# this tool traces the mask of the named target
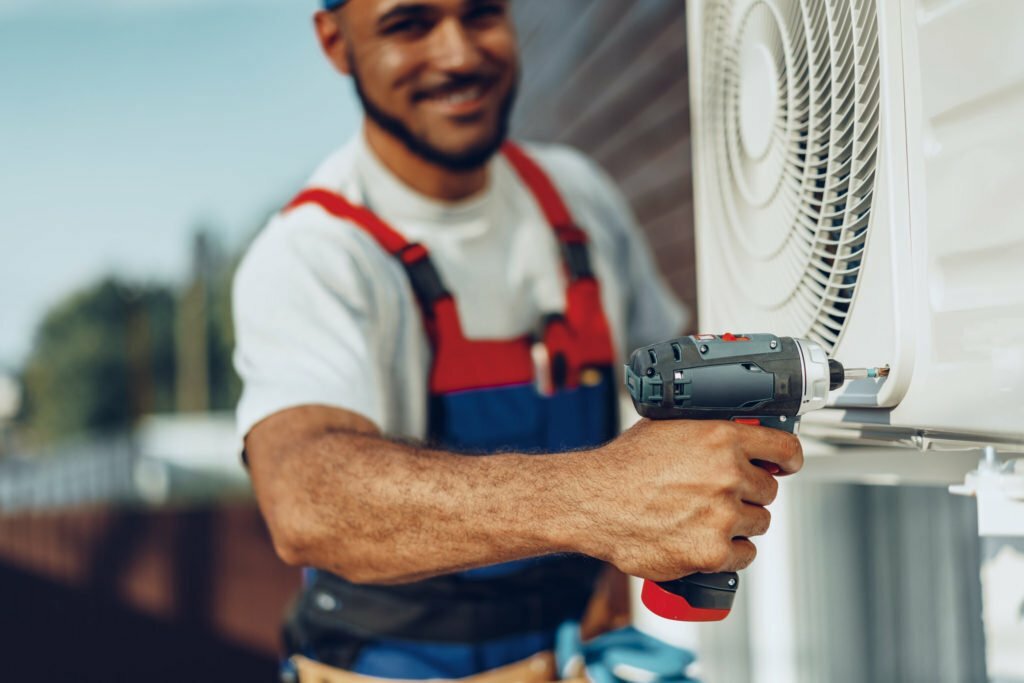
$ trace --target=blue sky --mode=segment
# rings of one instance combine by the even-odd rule
[[[0,368],[17,365],[29,350],[32,331],[47,307],[73,290],[111,272],[139,281],[177,281],[186,273],[191,234],[199,223],[214,225],[226,246],[236,247],[298,186],[321,158],[355,132],[359,113],[349,84],[325,64],[311,29],[312,0],[0,0]]]

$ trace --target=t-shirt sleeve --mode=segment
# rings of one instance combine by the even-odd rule
[[[236,274],[233,285],[233,312],[236,340],[234,363],[243,385],[236,418],[239,435],[244,438],[256,423],[283,409],[310,404],[328,405],[359,413],[379,426],[383,420],[383,408],[375,372],[383,346],[377,342],[379,325],[374,314],[372,283],[358,265],[353,243],[338,226],[319,215],[319,209],[310,206],[273,219],[249,249]]]
[[[605,214],[611,217],[611,253],[617,273],[625,284],[626,349],[633,349],[682,334],[690,319],[690,311],[675,295],[658,269],[648,242],[625,198],[614,182],[597,164],[581,156],[581,160],[588,165],[588,176],[593,179],[591,200],[602,205]]]

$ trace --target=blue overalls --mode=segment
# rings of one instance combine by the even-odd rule
[[[464,336],[453,296],[445,287],[424,246],[410,242],[366,208],[351,204],[342,196],[320,189],[304,190],[287,208],[313,203],[364,230],[403,265],[418,301],[433,354],[429,380],[429,444],[442,449],[476,456],[501,451],[551,453],[596,446],[613,438],[617,430],[613,343],[589,257],[586,233],[575,225],[564,202],[544,171],[517,146],[507,142],[501,151],[537,201],[558,239],[568,283],[566,310],[544,316],[541,339],[531,335],[509,340],[469,340]],[[574,556],[555,556],[510,562],[401,586],[359,586],[323,571],[312,571],[285,630],[286,647],[293,653],[365,675],[402,679],[461,678],[517,661],[553,646],[554,632],[560,622],[581,617],[601,565],[592,559]],[[546,348],[550,375],[538,383],[532,347],[539,343]],[[538,384],[551,387],[545,394],[538,391]]]

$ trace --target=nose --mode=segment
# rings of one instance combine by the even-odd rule
[[[471,73],[478,69],[483,61],[483,56],[474,39],[472,32],[467,31],[460,21],[448,17],[433,32],[430,48],[430,61],[438,69],[453,73]]]

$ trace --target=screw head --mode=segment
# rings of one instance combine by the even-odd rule
[[[649,367],[646,371],[646,375],[649,377],[653,377],[655,374],[655,370],[653,367]]]
[[[773,339],[770,343],[770,348],[775,350],[778,346],[778,341]]]
[[[728,585],[731,587],[735,587],[736,583],[736,579],[729,579],[728,581]]]
[[[709,348],[706,344],[702,344],[699,348],[700,353],[707,353],[709,349]]]

